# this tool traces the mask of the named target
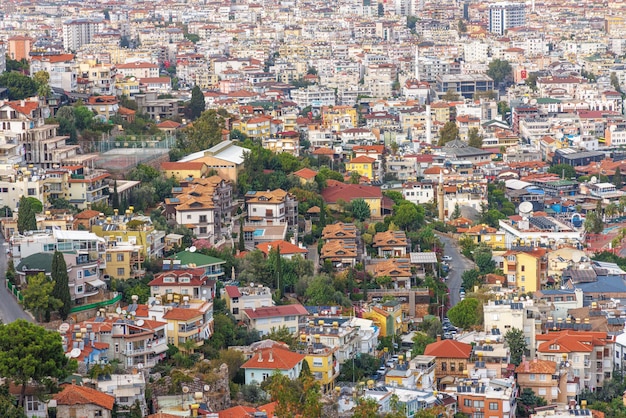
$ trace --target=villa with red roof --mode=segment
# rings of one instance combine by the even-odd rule
[[[264,242],[257,245],[256,248],[263,252],[266,257],[268,257],[271,251],[278,248],[282,257],[289,259],[293,258],[295,256],[299,255],[305,258],[309,251],[305,248],[302,248],[290,242],[282,240],[270,242]]]
[[[302,368],[302,364],[306,356],[277,346],[273,346],[269,348],[260,349],[246,362],[241,367],[245,372],[245,384],[260,384],[277,371],[287,376],[291,379],[295,379],[299,377]]]
[[[437,341],[426,346],[424,356],[436,356],[436,367],[435,374],[437,378],[437,386],[440,388],[454,383],[455,378],[460,378],[464,377],[464,371],[468,369],[468,364],[472,350],[472,346],[458,341],[447,339],[442,341],[439,335]]]
[[[307,310],[300,304],[292,304],[290,305],[272,306],[257,308],[251,308],[243,309],[243,320],[250,330],[254,329],[262,336],[269,334],[274,329],[278,329],[285,326],[291,333],[296,333],[300,323],[308,314]]]
[[[379,187],[360,185],[342,183],[332,179],[327,181],[326,187],[321,193],[322,197],[327,205],[334,210],[341,210],[340,202],[351,202],[353,199],[363,198],[370,208],[370,215],[372,219],[378,219],[382,218],[382,192]]]
[[[225,301],[228,311],[238,320],[243,320],[243,309],[256,309],[264,307],[270,307],[274,305],[272,292],[270,288],[262,285],[255,286],[252,282],[250,286],[240,287],[229,285],[225,286],[221,291],[221,298]]]
[[[293,173],[293,175],[297,177],[302,185],[307,184],[311,184],[315,182],[315,178],[318,173],[315,171],[309,168],[305,167]]]

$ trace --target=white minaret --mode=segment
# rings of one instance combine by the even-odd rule
[[[420,81],[419,67],[419,45],[416,45],[415,48],[415,79],[418,81]]]
[[[427,95],[426,100],[426,143],[430,145],[432,145],[432,119],[431,112],[430,95],[430,91]]]

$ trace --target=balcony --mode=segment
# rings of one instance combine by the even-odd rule
[[[131,356],[139,355],[147,353],[159,353],[163,352],[167,350],[166,338],[161,338],[157,340],[146,341],[144,346],[133,347],[133,349],[123,351],[124,355]]]

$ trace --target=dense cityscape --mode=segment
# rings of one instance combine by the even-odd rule
[[[403,418],[626,417],[626,116],[626,0],[502,2],[399,0],[282,1],[130,0],[47,1],[3,0],[0,8],[0,275],[5,279],[0,294],[0,416],[8,418],[161,418],[184,417],[233,418]]]

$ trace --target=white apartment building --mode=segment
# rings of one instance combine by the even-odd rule
[[[492,300],[483,306],[484,318],[484,331],[487,333],[493,333],[496,328],[500,335],[505,335],[507,331],[516,328],[523,332],[526,343],[528,347],[535,347],[537,330],[541,325],[539,309],[535,306],[533,301],[530,297],[527,301],[522,296],[521,300]],[[534,350],[531,350],[531,358],[534,358]]]
[[[105,258],[106,246],[105,239],[97,236],[96,234],[86,231],[66,231],[54,229],[45,231],[31,231],[24,235],[14,235],[9,239],[10,247],[10,251],[16,266],[22,259],[34,254],[45,252],[63,251],[75,251],[80,255],[85,255],[89,256],[89,260],[100,260],[100,268],[104,268],[106,264],[106,256]]]
[[[526,24],[525,11],[526,7],[524,3],[499,2],[489,5],[489,31],[499,35],[504,35],[508,29],[523,26]]]
[[[7,70],[6,69],[6,58],[7,50],[6,45],[7,44],[2,41],[0,41],[0,73],[2,73]]]
[[[121,74],[125,77],[134,77],[138,79],[143,78],[159,78],[159,66],[155,64],[148,62],[142,61],[116,65],[117,74]]]
[[[402,192],[403,198],[414,204],[419,205],[426,203],[430,203],[434,200],[436,192],[436,184],[432,183],[405,183],[402,187]]]
[[[83,45],[91,43],[93,38],[96,33],[101,32],[104,28],[104,21],[93,19],[75,19],[64,22],[62,26],[63,36],[63,46],[66,51],[76,51]]]
[[[330,106],[336,105],[335,94],[334,90],[319,86],[314,85],[291,91],[291,99],[298,104],[301,109],[309,106],[313,107]]]
[[[30,72],[31,77],[39,71],[45,71],[50,75],[49,86],[63,89],[64,91],[73,92],[77,90],[77,67],[73,54],[58,54],[54,55],[34,55],[31,57]]]

